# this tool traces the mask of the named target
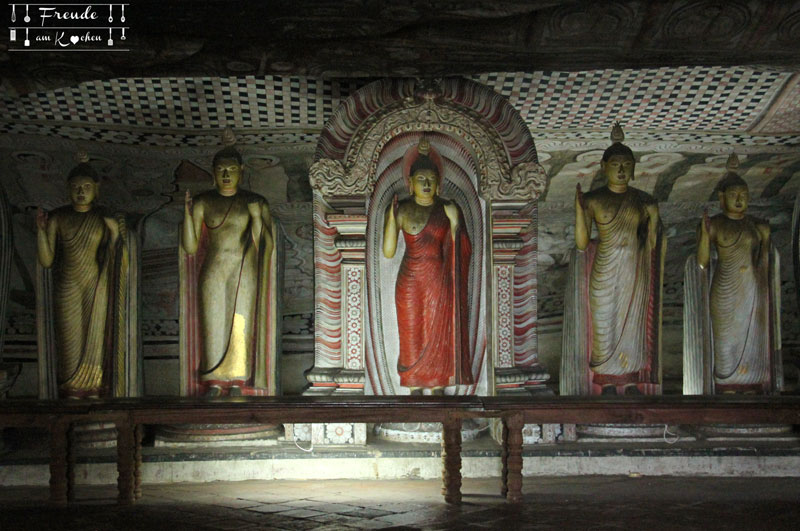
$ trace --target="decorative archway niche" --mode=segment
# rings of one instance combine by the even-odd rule
[[[406,196],[401,160],[406,149],[425,135],[444,160],[445,174],[441,195],[456,202],[462,210],[474,250],[470,264],[469,299],[470,348],[476,385],[449,387],[447,394],[499,394],[544,391],[548,375],[538,361],[536,327],[537,199],[546,187],[546,176],[537,159],[534,143],[524,122],[510,103],[487,87],[465,79],[455,78],[436,81],[381,80],[361,88],[341,104],[322,132],[309,178],[314,191],[315,329],[315,364],[307,376],[311,385],[305,394],[403,394],[408,391],[397,384],[397,330],[392,318],[394,280],[399,260],[393,264],[379,253],[383,230],[383,214],[395,195]]]

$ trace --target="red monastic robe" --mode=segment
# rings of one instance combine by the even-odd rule
[[[395,295],[400,343],[398,369],[401,386],[429,388],[460,384],[472,384],[474,380],[472,375],[468,327],[469,316],[467,290],[471,244],[461,219],[454,240],[451,234],[450,220],[445,213],[443,205],[439,203],[433,208],[425,228],[415,236],[403,231],[406,248],[397,278]]]

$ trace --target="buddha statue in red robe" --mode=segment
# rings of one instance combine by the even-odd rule
[[[401,385],[408,388],[411,394],[421,394],[423,389],[431,389],[433,394],[443,394],[446,386],[473,383],[469,346],[467,285],[472,244],[465,229],[463,215],[455,203],[438,197],[442,178],[442,160],[424,136],[417,146],[412,146],[406,154],[404,168],[411,197],[398,202],[396,197],[385,213],[383,252],[385,257],[393,258],[396,252],[399,234],[402,230],[406,249],[398,272],[395,289],[399,345],[398,371]]]

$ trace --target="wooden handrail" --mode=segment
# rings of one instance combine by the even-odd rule
[[[149,424],[192,423],[203,424],[226,423],[313,423],[336,422],[443,422],[443,473],[445,500],[453,504],[461,500],[461,424],[463,419],[481,417],[503,419],[502,462],[503,493],[512,502],[521,501],[522,463],[522,429],[525,423],[679,424],[800,424],[800,397],[735,396],[544,397],[358,396],[314,397],[243,397],[210,399],[178,397],[148,397],[128,399],[42,401],[22,399],[5,400],[0,408],[0,426],[38,426],[50,429],[51,501],[63,504],[72,499],[74,481],[74,446],[71,435],[72,426],[79,422],[115,422],[118,431],[117,450],[119,503],[132,503],[140,492],[142,425]]]

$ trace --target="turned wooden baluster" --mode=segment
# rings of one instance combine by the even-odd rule
[[[461,418],[454,415],[448,414],[443,424],[442,452],[443,464],[443,482],[442,493],[445,497],[447,503],[457,504],[461,502],[461,429],[462,423]]]
[[[141,469],[142,465],[142,449],[143,425],[137,424],[135,427],[134,437],[135,451],[134,459],[135,475],[135,480],[134,493],[135,499],[140,499],[142,496],[142,490],[141,485],[142,473]]]
[[[517,503],[522,501],[522,429],[524,423],[521,415],[511,415],[503,418],[503,438],[502,453],[503,467],[502,478],[503,482],[502,489],[502,494],[506,497],[509,502]]]
[[[67,435],[67,459],[66,478],[67,498],[68,502],[75,502],[75,474],[77,447],[75,426],[71,422],[68,426]]]
[[[133,426],[129,421],[116,421],[117,431],[117,447],[118,457],[117,461],[118,471],[118,504],[129,505],[135,502],[135,430]]]
[[[506,441],[508,440],[508,428],[504,420],[502,423],[502,429],[501,462],[502,463],[501,478],[502,483],[501,488],[501,495],[506,498],[508,491],[508,454]]]
[[[75,461],[70,456],[69,439],[70,421],[65,419],[58,419],[51,424],[50,431],[50,499],[51,503],[59,505],[66,505],[69,497],[68,495],[70,480],[70,476],[74,475],[70,471],[70,461]]]

